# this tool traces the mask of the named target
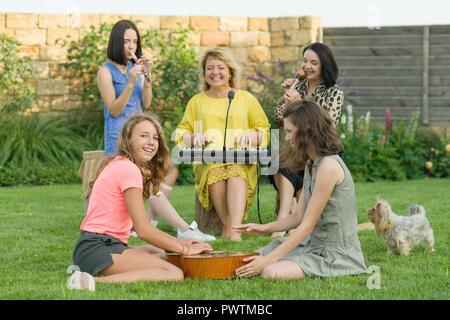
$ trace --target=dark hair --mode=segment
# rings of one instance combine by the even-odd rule
[[[311,145],[314,149],[316,154],[320,156],[325,156],[336,155],[343,151],[343,147],[341,143],[336,129],[330,116],[327,111],[320,107],[314,102],[306,100],[302,100],[293,102],[287,105],[283,113],[283,118],[288,120],[295,126],[297,130],[294,136],[294,153],[293,160],[298,167],[302,167],[307,164],[310,159],[307,152]]]
[[[124,50],[124,35],[126,30],[132,29],[136,32],[137,36],[137,47],[135,55],[139,58],[142,54],[141,43],[139,31],[134,23],[128,20],[121,20],[115,23],[111,31],[108,46],[107,57],[112,61],[122,65],[126,65],[127,61]]]
[[[315,52],[319,57],[321,65],[321,77],[325,84],[326,88],[333,87],[336,83],[337,78],[339,72],[338,67],[333,54],[329,47],[322,43],[317,42],[311,44],[304,48],[303,55],[305,54],[306,50],[311,50]]]

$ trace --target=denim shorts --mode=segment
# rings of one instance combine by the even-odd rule
[[[73,254],[73,264],[79,267],[80,271],[88,273],[95,276],[100,272],[110,266],[113,265],[112,254],[121,254],[128,246],[116,238],[109,235],[90,232],[81,230],[79,239],[76,244]]]

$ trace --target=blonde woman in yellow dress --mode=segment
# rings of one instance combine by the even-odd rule
[[[222,150],[224,142],[225,122],[227,122],[226,148],[257,147],[266,147],[269,139],[269,123],[267,117],[258,101],[251,93],[239,89],[240,70],[232,55],[226,49],[216,48],[206,52],[201,60],[203,91],[192,97],[187,106],[183,117],[177,129],[176,135],[181,147],[201,147],[213,150]],[[210,164],[202,163],[193,165],[196,192],[202,206],[209,211],[213,206],[223,224],[222,237],[237,241],[241,239],[240,233],[233,231],[232,226],[242,223],[251,204],[255,193],[257,180],[257,169],[255,164],[217,163]],[[234,97],[230,99],[229,91],[234,91]]]

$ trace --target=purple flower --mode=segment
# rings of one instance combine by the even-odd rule
[[[280,68],[284,68],[286,66],[287,62],[288,61],[286,61],[279,59],[278,58],[277,63]]]
[[[246,78],[249,80],[254,81],[258,83],[263,83],[266,78],[265,77],[260,75],[255,75],[257,76],[250,76]]]

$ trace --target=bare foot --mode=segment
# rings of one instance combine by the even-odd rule
[[[227,228],[228,229],[222,229],[221,237],[224,238],[229,239],[231,236],[231,230]]]
[[[229,232],[228,233],[222,232],[221,237],[224,239],[228,239],[234,241],[241,241],[241,234],[237,233]]]
[[[235,241],[239,241],[243,240],[241,238],[241,234],[233,234],[230,236],[230,240]]]

